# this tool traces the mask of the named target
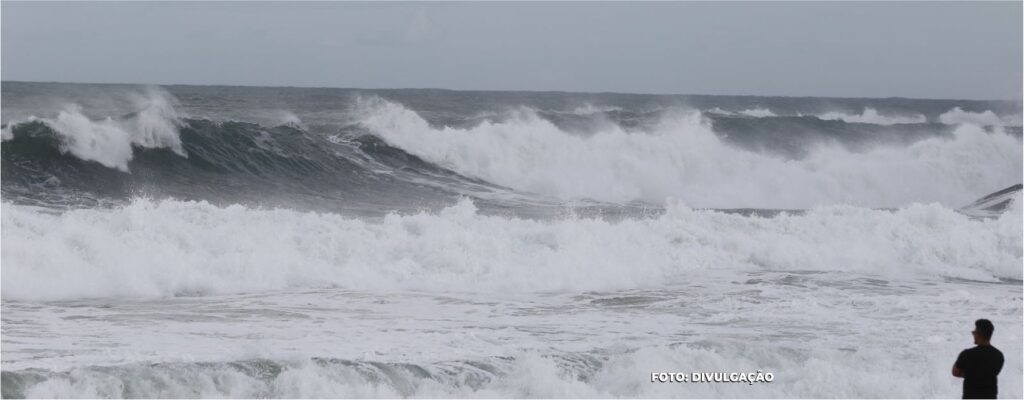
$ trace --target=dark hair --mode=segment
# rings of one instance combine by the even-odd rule
[[[987,339],[991,339],[994,329],[992,322],[986,319],[980,319],[975,322],[976,330],[977,332]]]

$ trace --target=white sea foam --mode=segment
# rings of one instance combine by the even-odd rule
[[[391,215],[377,223],[334,215],[281,210],[259,210],[236,206],[224,208],[196,202],[135,200],[131,205],[111,210],[73,210],[56,215],[25,206],[3,204],[2,228],[3,298],[8,299],[64,299],[117,296],[162,296],[259,291],[301,287],[325,287],[513,292],[615,289],[664,286],[713,270],[815,270],[864,272],[889,276],[939,275],[989,281],[998,277],[1021,279],[1021,220],[1019,204],[998,220],[975,220],[938,205],[916,205],[894,212],[839,206],[816,209],[805,215],[763,219],[696,210],[674,204],[659,218],[609,222],[601,219],[525,220],[478,214],[468,199],[437,214]]]
[[[299,291],[163,301],[128,301],[97,308],[100,303],[38,304],[4,309],[15,327],[5,326],[10,363],[45,368],[48,362],[59,370],[4,371],[42,379],[7,379],[4,389],[35,397],[573,397],[946,397],[959,392],[959,382],[948,375],[948,366],[970,339],[964,314],[990,314],[997,327],[995,344],[1007,355],[1021,352],[1019,285],[950,284],[939,279],[920,281],[844,280],[837,274],[793,274],[786,280],[772,282],[700,279],[678,291],[646,293],[653,298],[623,292],[528,296],[511,300],[489,293],[475,296],[450,290],[436,296],[409,293],[330,291]],[[759,372],[772,372],[772,383],[651,383],[651,372]],[[1020,398],[1021,359],[1009,356],[1000,378],[1000,393],[1007,398]],[[589,300],[610,301],[625,296],[644,303],[607,305]],[[139,360],[109,363],[127,349]],[[18,325],[29,315],[45,324]],[[40,349],[48,349],[54,360],[39,360]],[[92,335],[90,341],[75,342],[82,331]]]
[[[819,119],[828,120],[839,120],[850,123],[861,123],[881,125],[889,125],[915,123],[923,123],[927,122],[927,118],[923,115],[919,114],[910,116],[890,115],[881,115],[874,108],[866,107],[862,113],[858,115],[854,115],[838,112],[830,112],[818,116]]]
[[[65,375],[52,378],[29,387],[25,394],[29,398],[62,398],[71,397],[120,398],[127,388],[134,397],[170,397],[319,398],[376,397],[579,398],[610,397],[673,398],[884,397],[949,398],[960,390],[941,368],[927,368],[951,363],[951,353],[912,354],[905,350],[885,348],[864,349],[855,353],[829,348],[795,350],[736,345],[722,349],[691,347],[654,347],[612,356],[595,368],[572,368],[554,358],[534,352],[521,352],[509,361],[498,363],[477,362],[477,366],[416,365],[403,368],[399,365],[292,362],[283,364],[280,372],[259,379],[227,364],[199,365],[138,365],[127,368],[76,369]],[[772,383],[651,383],[650,373],[659,371],[688,374],[692,371],[755,373],[759,371],[771,373]],[[1000,376],[1001,394],[1020,394],[1019,377]],[[891,360],[894,353],[907,357],[900,360]],[[1006,372],[1016,372],[1019,368],[1005,368]]]
[[[0,131],[0,141],[6,141],[10,140],[14,138],[12,129],[14,125],[8,124],[3,127]]]
[[[970,124],[982,126],[1021,126],[1021,118],[1020,114],[1001,117],[990,110],[982,112],[976,112],[966,111],[958,107],[956,107],[939,116],[939,121],[944,124],[951,125]]]
[[[61,151],[66,151],[83,160],[95,161],[108,167],[128,172],[128,163],[133,157],[133,146],[148,148],[168,148],[180,155],[186,156],[178,134],[178,128],[182,122],[174,107],[175,100],[164,91],[156,88],[148,88],[144,94],[135,95],[131,97],[135,112],[125,117],[108,117],[97,120],[85,115],[81,107],[75,104],[69,104],[53,118],[31,118],[46,124],[61,136]],[[13,134],[5,133],[5,140],[13,138]]]
[[[525,110],[502,122],[486,121],[472,128],[433,128],[416,113],[394,103],[373,99],[363,101],[363,124],[390,143],[427,160],[463,174],[524,191],[566,198],[587,198],[617,202],[640,200],[661,203],[672,197],[696,207],[806,208],[818,205],[844,203],[875,207],[899,206],[914,202],[937,201],[950,206],[960,206],[983,194],[1021,182],[1022,156],[1020,140],[1003,132],[987,133],[982,128],[968,125],[957,128],[952,138],[932,138],[903,147],[881,147],[860,154],[835,147],[814,148],[804,160],[793,160],[740,149],[723,142],[699,113],[681,111],[667,116],[650,132],[630,132],[610,123],[588,137],[566,133],[553,124]]]

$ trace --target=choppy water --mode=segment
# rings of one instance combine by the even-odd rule
[[[999,389],[1002,397],[1021,397],[1022,229],[1019,187],[963,210],[973,199],[1023,181],[1019,103],[890,99],[838,99],[393,90],[107,86],[4,82],[3,89],[2,197],[3,397],[336,397],[341,396],[958,397],[960,382],[947,372],[958,351],[969,347],[973,319],[989,318],[997,325],[993,343],[1007,355]],[[773,383],[650,383],[651,372],[757,372],[774,372]]]

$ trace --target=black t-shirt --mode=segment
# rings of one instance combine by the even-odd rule
[[[1001,352],[993,346],[978,346],[962,351],[956,361],[955,366],[963,372],[964,379],[963,384],[963,399],[980,398],[995,398],[997,394],[997,376],[1004,363],[1004,358]]]

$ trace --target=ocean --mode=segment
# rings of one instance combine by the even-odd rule
[[[44,397],[959,397],[961,381],[949,373],[959,351],[971,347],[974,319],[988,318],[996,325],[992,343],[1007,356],[999,381],[1000,397],[1022,398],[1024,307],[1022,296],[1022,135],[1020,102],[995,101],[479,91],[116,85],[2,82],[2,397]],[[657,373],[688,376],[772,376],[771,382],[660,382]]]

